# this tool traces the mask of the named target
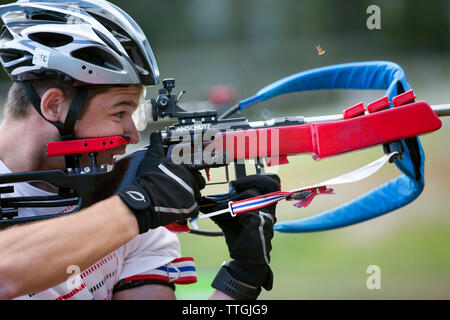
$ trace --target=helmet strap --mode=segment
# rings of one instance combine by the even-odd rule
[[[86,95],[88,91],[88,87],[82,86],[78,86],[80,87],[76,87],[76,92],[72,100],[63,126],[59,132],[62,140],[69,140],[73,139],[74,135],[74,128],[85,99]]]
[[[76,92],[73,98],[71,103],[63,126],[60,131],[60,135],[62,140],[72,140],[74,137],[74,128],[85,99],[86,95],[88,91],[88,87],[80,86],[76,88]],[[65,158],[66,168],[78,168],[80,164],[79,163],[79,155],[66,155]]]
[[[55,126],[58,130],[60,134],[62,140],[69,140],[73,139],[74,135],[74,127],[77,120],[85,98],[87,93],[88,89],[87,87],[83,86],[76,87],[76,91],[71,103],[64,123],[57,121],[50,121],[42,114],[41,109],[41,99],[29,81],[21,81],[29,100],[40,116],[48,122]]]
[[[57,121],[51,121],[46,118],[41,111],[41,99],[32,85],[30,81],[21,81],[29,100],[33,106],[43,119],[55,126],[57,128],[61,138],[61,140],[70,140],[74,138],[74,128],[85,99],[86,95],[88,91],[88,87],[84,86],[80,86],[76,87],[76,91],[71,103],[64,123]],[[70,156],[65,156],[65,160],[67,168],[73,168],[79,165],[78,160],[76,156],[68,155]]]

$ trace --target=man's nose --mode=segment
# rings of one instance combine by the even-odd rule
[[[135,125],[131,117],[130,117],[129,121],[127,121],[124,127],[124,135],[128,136],[131,138],[131,142],[132,144],[136,144],[139,143],[140,139],[140,134]]]

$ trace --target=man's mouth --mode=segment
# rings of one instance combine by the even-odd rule
[[[119,157],[126,154],[126,146],[120,146],[111,149],[97,152],[95,159],[96,164],[99,166],[105,165],[106,166],[110,166],[114,165],[117,161]],[[84,153],[80,159],[80,167],[84,168],[85,167],[89,167],[93,165],[93,160],[90,155]]]
[[[115,164],[119,156],[126,154],[126,150],[125,148],[121,148],[114,151],[114,152],[109,154],[109,156],[104,158],[102,156],[99,160],[99,163],[100,161],[100,164],[113,165]],[[102,161],[100,159],[105,159],[105,163],[101,163]]]
[[[116,155],[112,155],[108,161],[108,163],[106,164],[110,165],[114,165],[116,161]]]

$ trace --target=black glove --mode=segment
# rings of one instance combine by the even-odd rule
[[[233,260],[223,266],[214,280],[212,286],[217,289],[237,299],[256,299],[260,292],[260,287],[271,290],[273,282],[273,275],[269,265],[270,260],[271,242],[274,233],[273,228],[276,221],[275,212],[276,204],[271,205],[254,211],[245,212],[232,217],[228,213],[211,218],[221,228],[224,233],[230,256]],[[230,201],[241,200],[280,190],[280,181],[278,176],[254,175],[241,178],[230,183],[237,193]],[[227,202],[206,210],[209,212],[216,211],[227,207]],[[253,290],[245,286],[245,284],[258,288]]]
[[[148,229],[152,229],[169,224],[173,222],[183,222],[187,219],[197,216],[199,212],[198,202],[201,196],[200,190],[204,188],[206,183],[202,175],[197,171],[189,169],[182,165],[177,165],[169,161],[165,160],[164,150],[162,142],[161,134],[159,133],[152,133],[150,139],[150,146],[147,151],[145,156],[140,165],[135,179],[131,185],[121,188],[117,193],[123,201],[135,215],[137,219],[139,227],[139,233],[146,233]]]

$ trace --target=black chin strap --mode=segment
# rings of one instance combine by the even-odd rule
[[[74,128],[87,93],[88,88],[84,86],[79,86],[81,87],[76,87],[76,92],[73,98],[68,111],[62,130],[60,130],[60,133],[62,140],[70,140],[74,138]]]
[[[74,127],[77,120],[84,101],[88,90],[87,86],[82,86],[76,87],[76,92],[70,106],[64,123],[57,121],[50,121],[42,114],[41,109],[41,99],[29,81],[22,81],[21,83],[23,86],[30,102],[43,119],[55,126],[58,130],[60,134],[62,140],[69,140],[73,139],[74,135]]]

